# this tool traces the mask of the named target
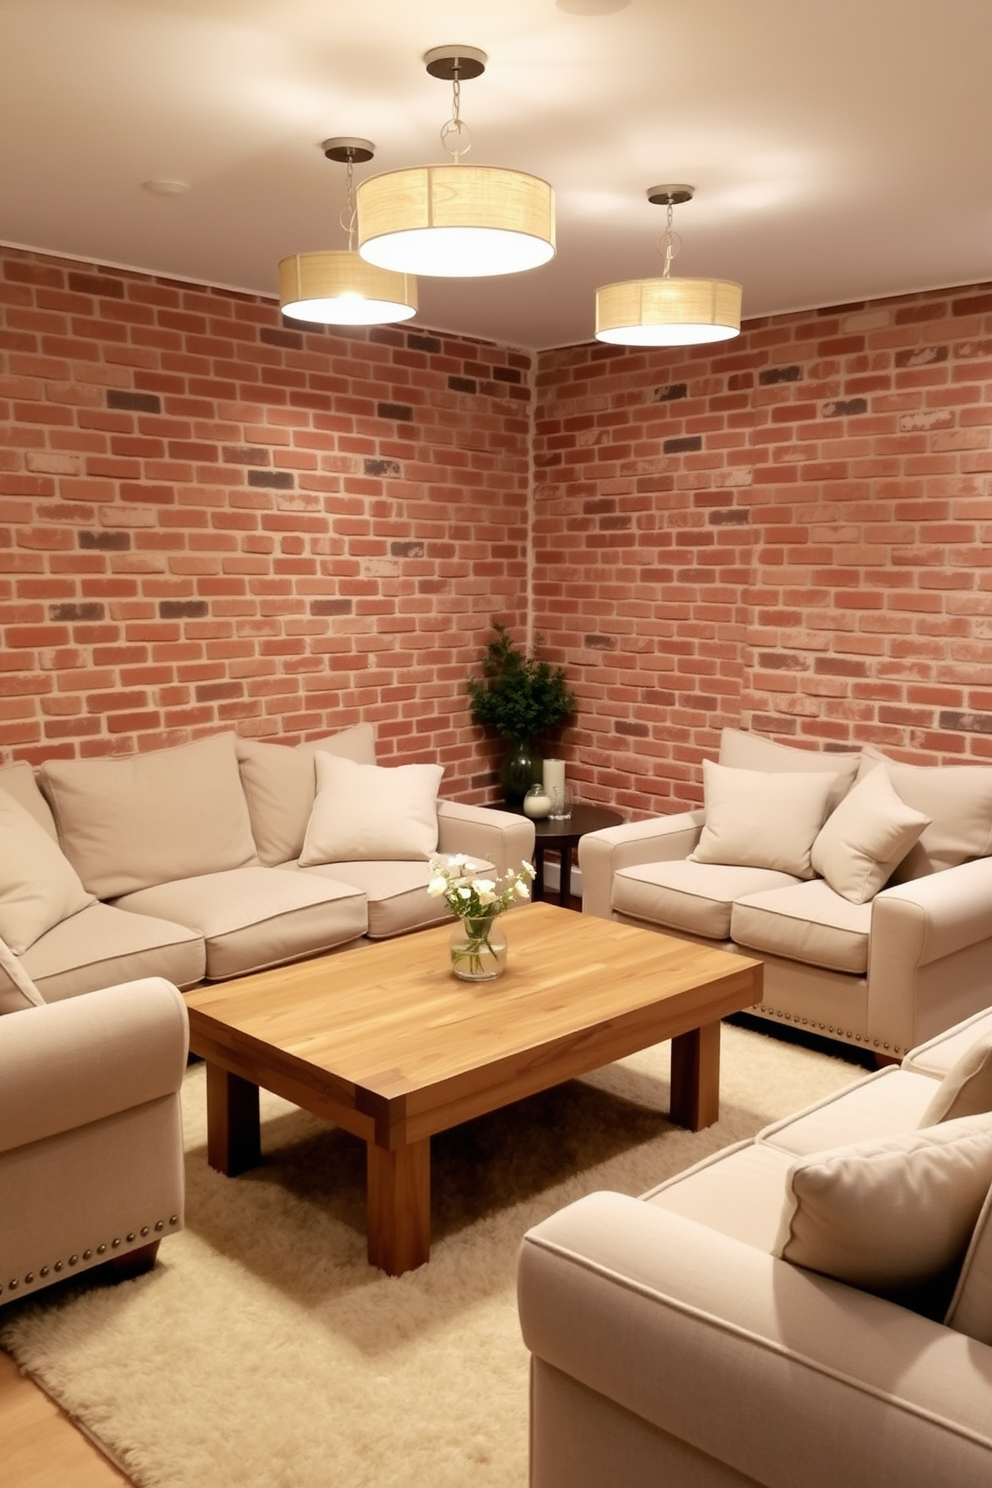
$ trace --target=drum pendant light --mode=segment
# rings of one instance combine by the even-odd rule
[[[280,307],[285,315],[296,320],[332,325],[375,325],[407,320],[417,313],[417,289],[414,277],[378,268],[364,261],[354,249],[355,217],[353,165],[373,159],[374,145],[368,140],[340,136],[323,142],[322,148],[327,158],[347,165],[346,199],[340,221],[347,234],[348,249],[309,252],[285,258],[279,262]]]
[[[553,187],[539,178],[510,169],[464,165],[460,159],[471,146],[471,136],[460,116],[460,83],[485,72],[486,53],[463,45],[433,48],[423,57],[429,75],[453,82],[453,113],[441,132],[441,141],[454,163],[397,170],[364,180],[357,189],[358,251],[366,262],[393,271],[439,277],[480,277],[524,271],[547,263],[555,254],[555,208]]]
[[[596,295],[596,338],[606,343],[635,346],[676,346],[711,343],[735,337],[740,331],[742,290],[740,284],[725,280],[671,277],[671,265],[681,243],[672,226],[674,206],[693,199],[694,187],[682,185],[653,186],[646,194],[650,203],[667,207],[667,226],[660,245],[664,253],[663,277],[610,284],[599,289]]]

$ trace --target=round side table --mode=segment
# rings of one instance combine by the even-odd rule
[[[560,877],[558,901],[561,906],[570,907],[570,887],[573,853],[581,837],[588,833],[623,824],[624,819],[619,813],[604,807],[578,802],[573,804],[570,818],[562,820],[541,819],[535,821],[535,878],[531,895],[534,900],[544,899],[544,854],[547,849],[560,853]]]

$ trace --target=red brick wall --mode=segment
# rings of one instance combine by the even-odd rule
[[[724,724],[754,728],[782,741],[841,747],[867,740],[915,762],[992,761],[992,285],[747,323],[741,338],[707,352],[623,351],[594,344],[540,355],[535,429],[531,430],[530,355],[434,332],[390,327],[343,337],[284,326],[273,302],[0,249],[0,758],[103,754],[153,748],[223,728],[292,740],[368,718],[377,724],[382,758],[443,759],[447,794],[488,795],[495,749],[468,721],[463,682],[477,664],[493,613],[525,636],[529,617],[580,693],[581,713],[563,748],[587,798],[615,802],[632,814],[673,809],[700,799],[700,764]],[[531,448],[534,474],[532,578],[527,551]]]
[[[87,756],[155,748],[223,728],[293,740],[366,719],[376,722],[381,756],[444,760],[448,795],[484,790],[489,777],[479,733],[469,722],[464,680],[476,666],[494,612],[517,628],[526,624],[531,358],[493,345],[393,326],[344,337],[286,327],[271,301],[0,249],[0,759]]]
[[[916,763],[992,762],[992,284],[750,322],[732,343],[683,352],[623,350],[592,344],[541,356],[535,419],[534,622],[576,682],[582,709],[567,746],[585,797],[618,804],[632,814],[670,810],[701,800],[701,757],[715,754],[721,725],[753,728],[782,742],[840,748],[867,742]]]

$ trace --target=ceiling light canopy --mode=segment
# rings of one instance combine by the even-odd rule
[[[596,295],[596,338],[606,343],[635,346],[678,346],[719,342],[740,333],[742,286],[729,280],[671,277],[671,265],[681,243],[672,226],[674,206],[693,199],[694,187],[681,185],[651,187],[646,195],[650,203],[667,207],[667,226],[660,245],[665,260],[661,278],[628,281],[600,287]]]
[[[423,57],[429,75],[453,82],[453,112],[441,131],[442,143],[454,162],[448,165],[414,167],[378,175],[362,182],[357,189],[358,252],[368,263],[397,272],[440,277],[481,277],[519,272],[546,264],[555,254],[555,205],[553,187],[539,178],[510,169],[463,165],[461,158],[471,147],[471,136],[460,116],[460,83],[485,71],[486,54],[473,47],[435,47]]]
[[[329,159],[347,164],[346,202],[340,218],[348,240],[348,249],[309,252],[288,257],[279,262],[280,308],[287,317],[312,323],[357,326],[398,322],[411,318],[418,311],[416,280],[404,273],[393,273],[364,261],[354,249],[355,216],[353,165],[373,159],[374,145],[368,140],[340,136],[323,142],[322,148]]]

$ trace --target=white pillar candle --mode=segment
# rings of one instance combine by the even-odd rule
[[[565,780],[565,761],[558,759],[546,759],[543,764],[543,781],[545,790],[551,793],[557,789],[563,791]]]

